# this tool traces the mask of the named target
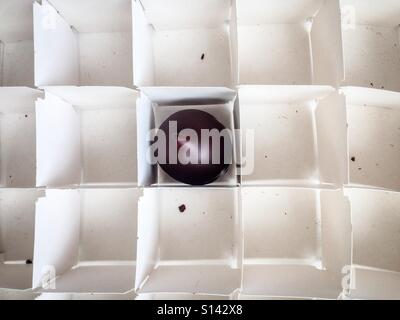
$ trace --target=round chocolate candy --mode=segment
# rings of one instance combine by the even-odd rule
[[[158,162],[163,171],[175,180],[185,184],[196,186],[206,185],[216,181],[221,177],[226,174],[232,162],[233,149],[231,136],[224,126],[213,116],[206,112],[192,109],[178,111],[172,115],[160,126],[159,130],[164,131],[166,144],[165,153],[165,157],[162,157],[164,161]],[[159,140],[160,132],[157,132],[157,140]]]

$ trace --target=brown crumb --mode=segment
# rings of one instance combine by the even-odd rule
[[[183,203],[183,205],[179,206],[179,209],[180,213],[184,213],[186,211],[186,207]]]
[[[203,53],[201,57],[201,60],[204,60],[205,58],[205,54]]]
[[[351,161],[354,162],[356,161],[356,158],[355,157],[351,157]]]
[[[26,265],[32,265],[33,264],[32,260],[28,259],[26,261]]]

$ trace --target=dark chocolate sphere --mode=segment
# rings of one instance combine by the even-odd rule
[[[216,181],[226,173],[230,167],[233,149],[231,135],[218,135],[220,146],[216,145],[216,150],[220,151],[215,155],[213,163],[213,148],[212,139],[209,139],[207,148],[207,141],[202,145],[202,130],[216,130],[220,133],[226,130],[225,126],[218,121],[215,117],[206,112],[192,109],[177,112],[171,116],[158,128],[165,133],[166,141],[166,163],[159,163],[160,167],[171,177],[176,180],[185,184],[197,186],[209,184]],[[192,161],[184,163],[181,162],[179,156],[173,159],[170,158],[169,149],[170,140],[176,143],[176,148],[177,154],[181,151],[197,161]],[[195,132],[198,138],[193,141],[189,139],[182,140],[179,136],[185,129],[191,129],[193,133]],[[176,128],[175,137],[171,137],[170,126],[171,121],[176,123]],[[229,155],[229,159],[225,160]]]

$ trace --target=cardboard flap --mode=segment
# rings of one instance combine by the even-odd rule
[[[293,0],[278,1],[272,0],[237,0],[238,8],[238,19],[240,25],[274,24],[297,24],[304,23],[306,19],[314,16],[320,8],[321,0],[305,0],[301,1]]]
[[[157,171],[157,166],[151,164],[148,160],[147,153],[149,149],[150,144],[149,137],[150,130],[155,129],[155,117],[152,106],[152,102],[150,100],[147,96],[142,94],[137,101],[137,128],[138,172],[138,186],[148,186],[156,182],[155,180]]]
[[[320,99],[331,93],[335,92],[334,88],[326,86],[267,86],[258,85],[254,86],[239,86],[239,98],[242,103],[251,104],[264,104],[265,102],[272,103],[289,103],[302,102],[315,99]]]
[[[43,96],[43,92],[42,91],[25,87],[0,87],[0,112],[4,114],[6,113],[10,114],[11,113],[19,114],[17,113],[26,113],[30,114],[35,112],[35,100]]]
[[[309,298],[332,299],[337,299],[342,291],[341,280],[343,275],[339,274],[336,276],[323,271],[318,270],[311,266],[291,265],[287,266],[283,265],[271,265],[269,266],[245,266],[244,269],[243,279],[244,283],[243,294],[258,295],[273,297],[298,297]]]
[[[45,91],[63,100],[73,106],[82,109],[120,108],[134,108],[138,97],[138,92],[132,89],[121,87],[111,87],[85,86],[81,87],[71,86],[59,86],[55,87],[44,87]]]
[[[150,23],[158,30],[186,28],[186,29],[207,28],[219,27],[227,20],[229,19],[231,0],[220,0],[216,1],[212,0],[204,0],[200,1],[192,0],[171,0],[167,2],[163,0],[141,0],[142,3]]]
[[[159,231],[160,219],[158,210],[155,199],[156,199],[158,193],[157,189],[145,189],[143,195],[140,199],[138,205],[138,229],[137,252],[136,284],[136,289],[140,288],[145,282],[155,268],[156,264],[159,260]]]
[[[34,6],[34,35],[35,57],[35,85],[39,87],[47,85],[58,85],[67,83],[71,85],[79,85],[79,80],[78,41],[76,35],[70,26],[46,0],[43,0],[41,5],[35,1]]]
[[[33,288],[40,288],[46,282],[54,278],[63,274],[74,266],[77,262],[79,250],[80,218],[80,198],[79,191],[75,190],[47,190],[45,198],[40,198],[36,205],[35,247],[34,251],[33,284]]]
[[[229,28],[230,36],[230,42],[231,62],[232,78],[233,84],[234,86],[238,84],[239,82],[239,70],[238,65],[239,67],[238,44],[238,33],[237,22],[238,24],[237,17],[237,9],[236,0],[232,0],[231,15]]]
[[[109,0],[105,1],[91,0],[70,0],[66,1],[62,0],[51,0],[52,5],[55,7],[62,17],[72,26],[82,33],[94,33],[107,32],[111,33],[116,32],[131,32],[131,0]]]
[[[311,36],[313,67],[313,83],[326,85],[339,86],[344,79],[344,69],[341,24],[340,0],[327,0],[322,7],[313,21]]]
[[[85,293],[120,294],[128,292],[134,288],[135,266],[80,266],[68,271],[56,280],[56,288],[53,290],[46,290],[43,292],[70,293]]]
[[[81,177],[81,157],[79,116],[73,106],[65,102],[52,94],[46,93],[46,97],[44,100],[40,99],[37,102],[36,107],[37,147],[37,186],[62,186],[79,184]]]
[[[352,275],[353,287],[350,291],[350,296],[352,299],[373,300],[391,300],[400,299],[400,273],[388,272],[355,266],[352,271]]]
[[[187,105],[194,104],[198,105],[207,104],[212,104],[232,102],[236,96],[236,91],[222,87],[205,87],[201,88],[191,87],[144,87],[140,89],[154,104],[163,105]]]
[[[135,66],[134,71],[134,84],[139,87],[144,86],[150,86],[154,85],[155,81],[154,51],[153,42],[154,29],[148,22],[141,4],[140,1],[133,1],[133,65]]]
[[[352,87],[345,87],[341,89],[346,97],[346,101],[347,105],[366,106],[372,106],[386,108],[396,108],[400,109],[400,93],[398,92],[389,91],[370,88]]]
[[[344,197],[343,191],[339,190],[340,191],[321,191],[320,195],[321,207],[322,233],[322,262],[327,271],[335,273],[340,275],[345,266],[351,266],[351,252],[352,234],[351,215],[350,204],[348,198]]]
[[[241,269],[232,269],[227,266],[218,265],[214,266],[198,265],[200,266],[160,266],[152,273],[149,279],[140,291],[142,293],[152,293],[156,292],[163,293],[172,292],[181,293],[206,294],[216,294],[229,295],[240,286]]]
[[[345,96],[334,93],[319,102],[315,112],[317,135],[318,151],[320,178],[322,184],[326,183],[335,185],[339,187],[348,182],[347,131],[346,123],[347,123]]]

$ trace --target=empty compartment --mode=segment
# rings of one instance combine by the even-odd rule
[[[90,86],[118,86],[133,87],[132,47],[132,19],[131,0],[110,0],[106,1],[86,0],[54,0],[48,1],[42,0],[40,4],[34,2],[35,74],[35,86],[85,85]]]
[[[169,1],[159,0],[137,0],[133,2],[134,10],[134,69],[135,86],[219,86],[232,87],[235,83],[234,76],[236,72],[235,49],[236,22],[234,13],[231,9],[231,0],[173,0]]]
[[[361,186],[371,188],[387,189],[400,191],[400,172],[399,168],[400,160],[400,93],[390,92],[381,90],[361,88],[344,88],[344,92],[346,96],[348,119],[348,130],[350,174],[350,184],[354,186]]]
[[[353,232],[353,265],[349,290],[350,297],[358,299],[400,299],[400,194],[392,192],[356,189],[350,189],[345,191],[349,196],[351,201]]]
[[[85,190],[48,190],[45,197],[39,199],[36,208],[36,225],[33,279],[34,288],[42,292],[69,293],[126,293],[134,289],[134,282],[136,263],[137,211],[137,203],[141,192],[137,189],[89,189]]]
[[[34,54],[33,31],[33,15],[32,0],[20,0],[16,1],[0,0],[0,86],[34,86]]]
[[[30,189],[2,189],[0,192],[1,201],[0,202],[0,289],[25,290],[32,288],[32,266],[34,254],[35,213],[35,204],[38,197],[42,195],[41,191]],[[1,290],[0,294],[8,295],[12,293]],[[16,291],[15,294],[20,294]]]
[[[0,88],[0,187],[21,188],[31,188],[36,186],[35,180],[36,166],[36,143],[35,132],[36,128],[35,105],[35,100],[42,96],[42,92],[37,90],[23,87]]]
[[[244,188],[242,192],[242,210],[244,230],[244,258],[242,294],[275,297],[322,298],[335,299],[342,293],[342,269],[351,263],[351,227],[349,202],[344,196],[342,191],[324,191],[311,189],[271,188]]]
[[[158,143],[157,149],[159,158],[153,157],[153,151],[151,147],[156,139],[152,139],[150,132],[156,132],[160,127],[160,125],[176,112],[187,110],[198,110],[206,112],[211,115],[225,127],[230,135],[233,148],[232,153],[232,160],[227,172],[214,182],[210,186],[237,186],[238,182],[236,163],[237,141],[235,133],[239,119],[239,107],[236,98],[236,92],[230,89],[217,87],[213,88],[177,88],[145,87],[141,89],[141,93],[137,103],[138,113],[138,129],[138,180],[140,186],[181,186],[185,184],[175,180],[162,170],[158,164],[160,159],[163,146],[162,142]],[[199,145],[202,142],[201,137],[197,137]],[[222,141],[214,138],[210,145],[217,140]]]
[[[138,261],[136,277],[136,285],[139,293],[180,293],[228,295],[240,287],[241,271],[241,235],[240,218],[238,208],[238,189],[234,188],[217,189],[203,188],[155,188],[145,190],[139,204],[138,233]]]
[[[37,186],[58,187],[77,185],[137,185],[137,158],[136,147],[137,143],[136,106],[137,92],[128,88],[106,87],[53,87],[45,89],[45,99],[38,99],[37,104]]]
[[[344,85],[353,86],[371,87],[396,91],[400,91],[400,2],[396,0],[384,0],[380,1],[368,0],[341,0],[343,19],[343,42],[345,69],[346,71]]]
[[[341,26],[339,0],[286,0],[282,1],[266,0],[237,0],[238,47],[239,67],[239,85],[308,85],[313,84],[338,86],[343,78],[343,58],[341,43]]]
[[[342,186],[347,180],[347,171],[346,116],[344,96],[336,93],[334,89],[329,87],[297,86],[244,86],[239,89],[239,99],[241,114],[241,128],[248,138],[242,140],[242,184],[247,185],[260,185],[327,186]]]

